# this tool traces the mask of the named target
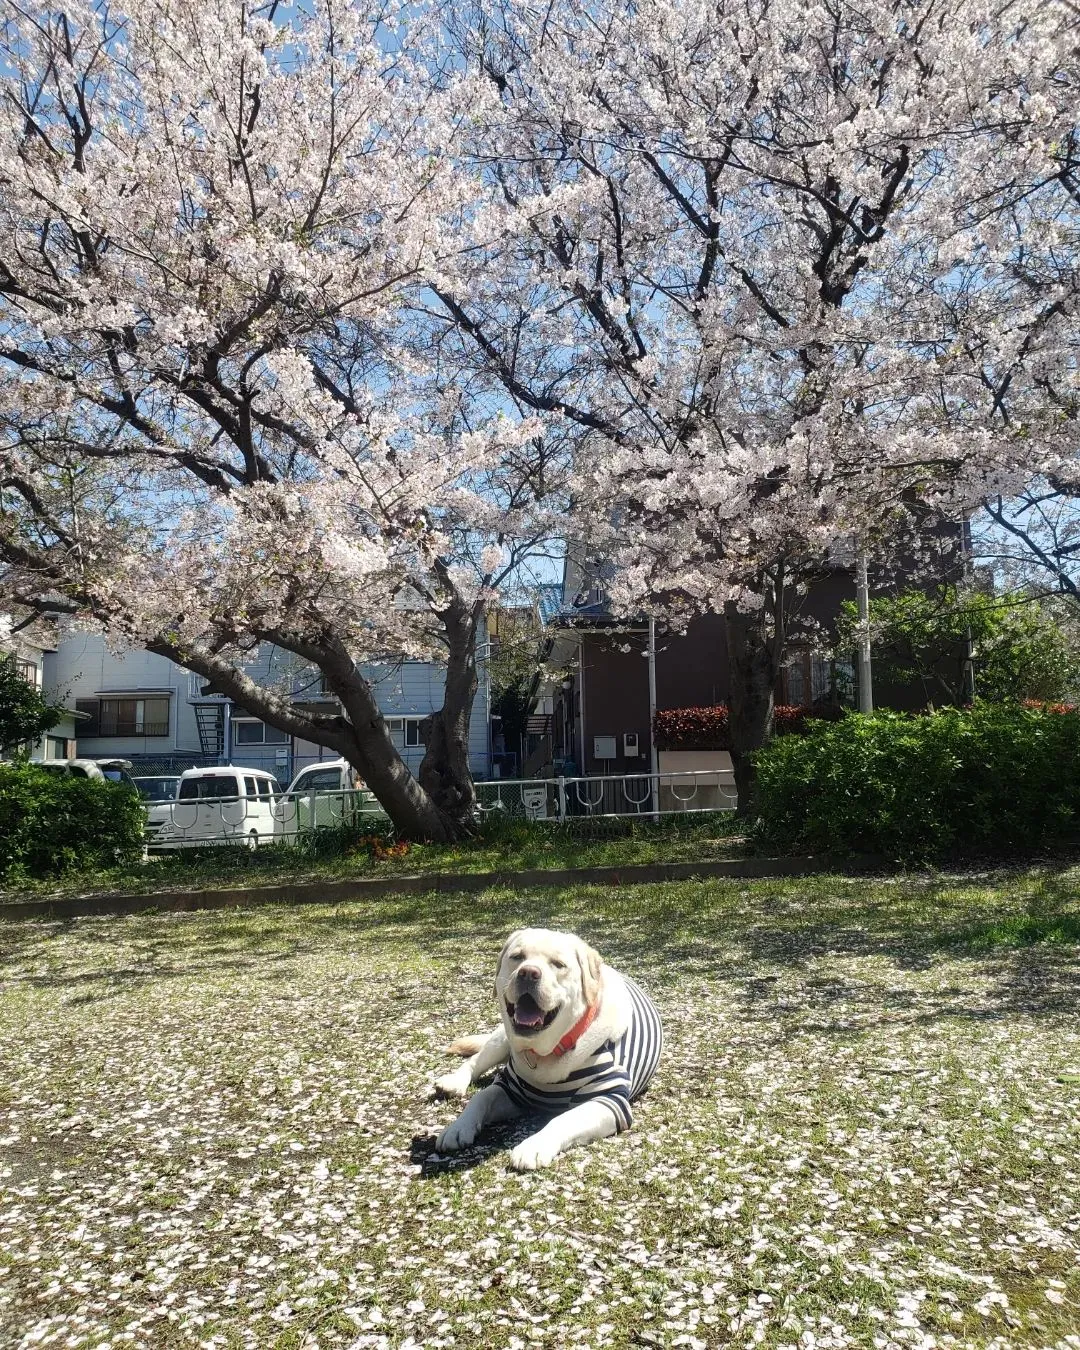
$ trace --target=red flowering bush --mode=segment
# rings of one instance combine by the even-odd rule
[[[393,840],[374,835],[365,835],[357,839],[349,851],[353,854],[367,852],[370,857],[378,861],[406,856],[410,848],[409,842],[404,840]]]
[[[727,724],[729,711],[725,705],[659,710],[655,713],[654,731],[657,748],[661,750],[715,750],[728,748]]]
[[[728,709],[726,705],[657,710],[654,726],[657,749],[664,751],[687,750],[725,750],[730,748],[728,733]],[[775,735],[804,733],[807,729],[807,722],[813,720],[837,720],[843,713],[841,708],[786,705],[775,705],[772,728]]]
[[[1029,709],[1055,714],[1066,714],[1078,711],[1077,705],[1063,702],[1050,702],[1034,699],[1023,699],[1022,706]]]

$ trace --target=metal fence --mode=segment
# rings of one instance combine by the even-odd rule
[[[653,818],[709,812],[727,812],[735,810],[738,798],[731,770],[714,770],[495,781],[475,784],[481,819],[497,814],[510,818],[563,822],[581,819]]]
[[[369,820],[374,828],[383,829],[388,819],[373,794],[367,791],[326,791],[146,802],[147,815],[146,839],[149,850],[156,852],[182,848],[239,845],[254,849],[263,845],[294,842],[316,831],[359,827]]]
[[[475,784],[479,819],[516,819],[567,824],[588,820],[650,819],[735,810],[738,798],[730,769],[663,773],[489,781]],[[251,848],[278,843],[294,843],[315,831],[335,829],[386,828],[389,820],[372,792],[366,791],[325,791],[147,802],[147,845],[152,852],[199,846],[239,845]]]

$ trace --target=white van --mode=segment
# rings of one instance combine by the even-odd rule
[[[273,842],[280,829],[277,805],[280,788],[275,776],[265,771],[229,765],[189,769],[181,775],[175,800],[148,807],[147,843],[152,851],[223,844],[241,844],[252,849]]]
[[[307,766],[296,774],[279,806],[278,813],[281,831],[287,835],[306,829],[338,826],[355,821],[357,815],[376,805],[370,793],[363,792],[364,782],[352,765],[343,759],[322,761]]]

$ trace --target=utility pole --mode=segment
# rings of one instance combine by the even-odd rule
[[[857,670],[858,708],[860,713],[873,713],[872,672],[869,624],[869,598],[866,554],[860,539],[857,547],[856,570],[856,583],[859,633]]]
[[[650,616],[648,626],[648,673],[649,695],[649,732],[651,787],[654,820],[659,820],[660,801],[659,796],[658,761],[655,737],[655,720],[657,708],[656,645],[655,620]]]
[[[975,651],[970,621],[965,623],[964,646],[964,677],[962,682],[969,703],[973,704],[976,698]],[[969,603],[974,586],[974,575],[970,545],[970,520],[965,514],[961,519],[961,545],[964,588]]]

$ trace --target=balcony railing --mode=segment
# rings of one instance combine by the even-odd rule
[[[165,720],[160,722],[145,722],[141,724],[125,724],[119,723],[80,730],[80,735],[86,737],[110,738],[133,737],[161,737],[169,735],[169,721]]]

